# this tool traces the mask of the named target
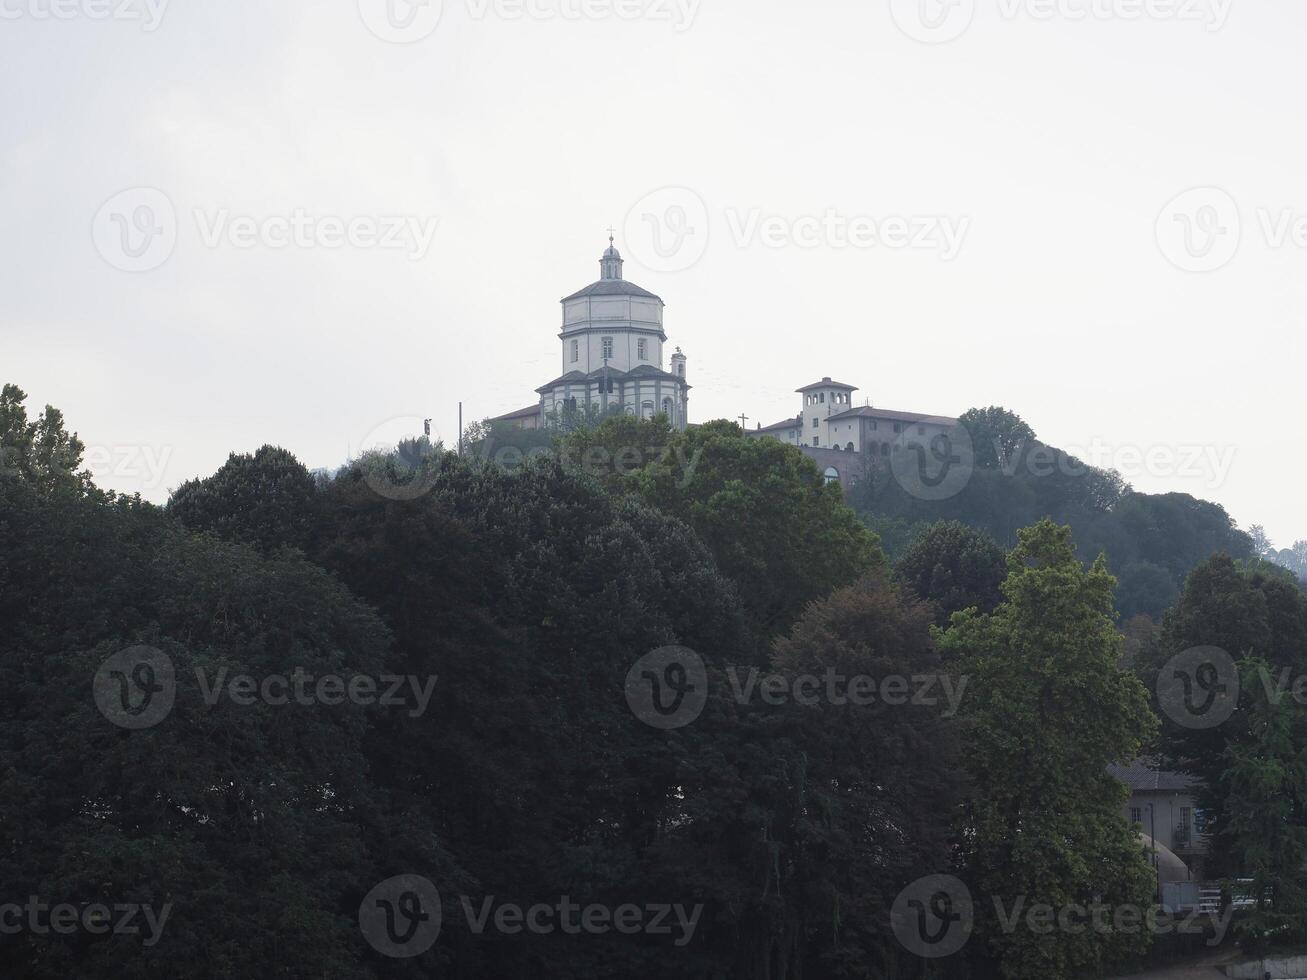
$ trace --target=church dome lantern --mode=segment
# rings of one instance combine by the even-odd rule
[[[615,246],[615,240],[610,234],[610,244],[601,258],[601,281],[614,281],[623,279],[623,271],[624,261],[620,253]]]

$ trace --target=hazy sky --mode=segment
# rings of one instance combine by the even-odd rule
[[[409,8],[407,1],[0,0],[0,377],[61,408],[90,447],[102,485],[165,500],[170,487],[269,441],[289,448],[310,466],[335,466],[392,420],[429,418],[451,442],[460,398],[469,421],[523,407],[559,372],[559,298],[593,281],[611,223],[632,279],[666,299],[666,332],[688,354],[692,420],[740,416],[770,424],[799,411],[794,388],[832,374],[881,407],[950,415],[991,403],[1017,410],[1044,439],[1120,470],[1139,490],[1182,490],[1223,503],[1243,526],[1263,522],[1279,546],[1307,535],[1299,439],[1307,294],[1306,6],[1281,0],[921,0],[446,0]]]

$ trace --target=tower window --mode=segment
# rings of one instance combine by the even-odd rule
[[[579,360],[579,340],[573,339],[571,342],[571,362],[576,364]]]
[[[613,337],[602,337],[602,357],[611,359],[613,356]]]
[[[641,337],[637,342],[637,346],[638,358],[643,361],[647,359],[647,340]]]

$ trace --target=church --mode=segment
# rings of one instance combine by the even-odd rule
[[[674,429],[684,430],[688,424],[687,359],[678,346],[670,356],[670,371],[664,369],[664,300],[624,278],[624,262],[612,236],[600,260],[600,279],[562,299],[560,375],[537,389],[538,400],[527,407],[489,420],[522,429],[540,429],[570,413],[605,415],[617,410],[646,420],[664,414]],[[895,455],[914,445],[927,446],[957,425],[957,419],[853,404],[856,386],[826,378],[796,390],[801,397],[798,415],[774,424],[745,431],[749,437],[771,437],[795,446],[815,461],[827,480],[850,487],[876,468],[892,464]]]
[[[610,243],[600,260],[601,279],[562,299],[560,375],[537,389],[537,403],[491,420],[524,429],[544,428],[548,420],[573,412],[605,414],[616,410],[648,420],[662,413],[676,430],[685,430],[688,419],[687,359],[678,346],[670,357],[671,371],[664,369],[664,348],[668,341],[663,325],[665,304],[659,296],[625,279],[622,257],[610,235]]]

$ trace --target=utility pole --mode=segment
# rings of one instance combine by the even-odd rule
[[[458,455],[461,459],[463,455],[463,404],[460,400],[458,404]]]
[[[1152,843],[1152,861],[1155,873],[1156,900],[1161,906],[1162,898],[1162,892],[1160,878],[1160,866],[1158,860],[1155,821],[1155,814],[1154,803],[1148,803],[1150,822],[1150,835]]]

